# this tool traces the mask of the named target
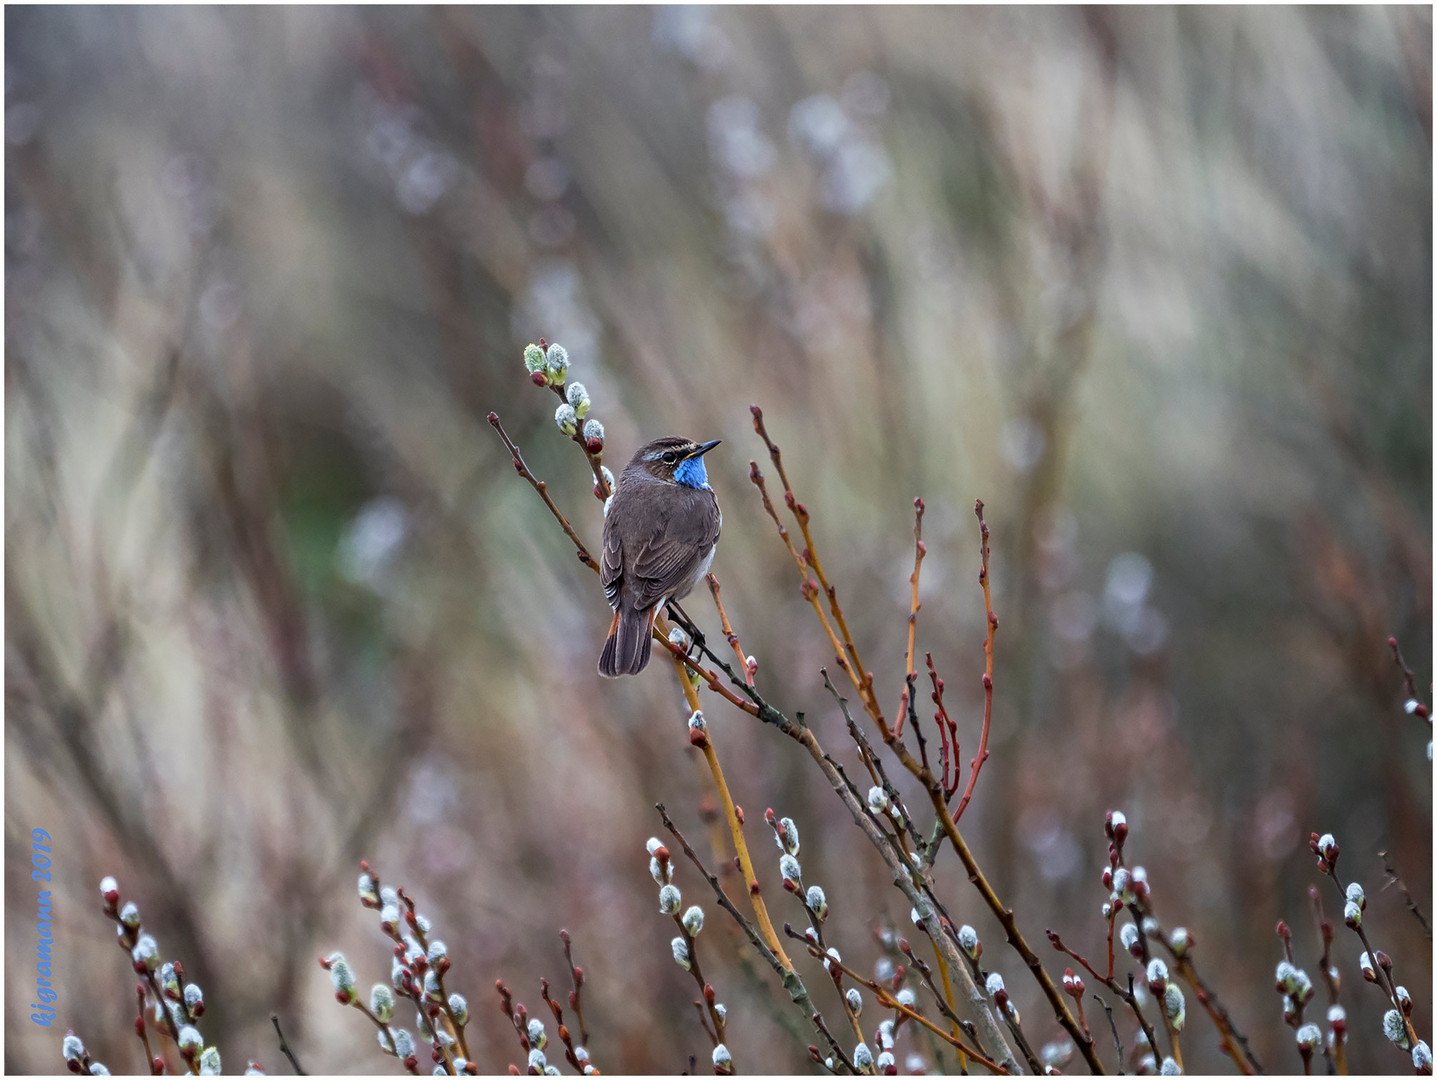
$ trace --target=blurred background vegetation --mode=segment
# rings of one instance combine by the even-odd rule
[[[703,793],[670,671],[601,683],[593,669],[610,615],[600,592],[483,420],[495,408],[584,537],[600,533],[590,477],[521,367],[521,348],[541,335],[565,345],[607,428],[610,467],[659,434],[725,439],[708,464],[726,519],[714,571],[769,696],[852,760],[817,668],[833,661],[745,474],[760,446],[747,407],[762,404],[883,695],[898,701],[916,494],[928,502],[919,649],[933,651],[969,757],[981,715],[982,618],[973,499],[987,503],[1000,619],[993,753],[964,826],[1033,941],[1050,925],[1082,952],[1100,951],[1104,810],[1124,808],[1164,921],[1192,929],[1201,966],[1270,1071],[1300,1067],[1272,982],[1280,915],[1315,972],[1307,833],[1332,830],[1370,899],[1366,923],[1416,995],[1418,1032],[1430,1034],[1431,943],[1382,876],[1380,848],[1431,911],[1431,733],[1409,715],[1385,638],[1399,637],[1425,694],[1431,683],[1431,8],[13,8],[6,9],[6,1071],[55,1071],[66,1025],[117,1071],[139,1067],[130,973],[99,910],[98,879],[111,872],[210,1003],[203,1025],[233,1071],[249,1056],[284,1072],[267,1017],[277,1008],[306,1067],[335,1072],[389,1069],[364,1018],[336,1006],[317,955],[345,949],[366,987],[390,967],[381,938],[353,892],[360,857],[418,896],[455,960],[448,984],[471,997],[475,1059],[497,1071],[522,1055],[490,997],[497,976],[535,1003],[539,975],[562,982],[561,926],[586,970],[593,1059],[606,1072],[676,1071],[706,1050],[646,867],[658,800],[697,838]],[[803,829],[806,877],[829,890],[831,939],[860,968],[873,965],[875,920],[907,925],[907,905],[800,749],[727,709],[710,715],[779,919],[793,919],[757,812],[771,805]],[[777,988],[684,867],[685,898],[711,907],[704,968],[727,1004],[742,1071],[805,1070]],[[58,1029],[31,1024],[35,889],[23,861],[35,826],[56,838]],[[947,856],[937,869],[954,914],[979,928],[1038,1045],[1059,1033]],[[1359,979],[1355,937],[1338,931],[1355,1070],[1407,1068],[1379,1034],[1380,996]],[[1227,1071],[1209,1024],[1192,1004],[1188,1066]],[[820,1009],[839,1007],[809,965]]]

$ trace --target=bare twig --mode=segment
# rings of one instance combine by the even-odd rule
[[[960,818],[972,795],[981,768],[988,757],[987,743],[990,729],[993,697],[994,643],[998,620],[993,611],[989,578],[989,528],[983,517],[984,504],[981,499],[975,501],[975,514],[979,522],[981,535],[981,562],[979,578],[984,598],[987,633],[984,647],[986,666],[983,681],[985,703],[983,720],[978,751],[970,765],[971,770],[967,786],[953,815],[954,822]]]
[[[1394,868],[1389,858],[1389,853],[1385,850],[1381,850],[1377,853],[1382,858],[1384,866],[1384,872],[1389,879],[1383,887],[1384,890],[1395,885],[1402,894],[1407,907],[1422,926],[1428,939],[1432,940],[1432,930],[1427,918],[1413,899],[1405,884]]]
[[[1054,948],[1064,953],[1079,963],[1095,978],[1121,999],[1130,1009],[1137,1019],[1154,1053],[1159,1053],[1155,1031],[1141,1009],[1131,988],[1131,975],[1129,978],[1130,986],[1125,988],[1110,976],[1105,976],[1096,971],[1086,959],[1065,945],[1058,934],[1048,929],[1047,935]],[[1162,1003],[1158,1002],[1159,1008],[1162,1011]]]
[[[523,459],[518,447],[504,430],[497,413],[491,411],[488,415],[488,422],[494,428],[510,451],[514,468],[538,493],[569,539],[576,546],[578,559],[597,574],[601,568],[591,555],[569,522],[559,510],[547,492],[546,482],[538,480],[529,470]]]
[[[914,528],[915,546],[914,568],[910,578],[911,592],[907,642],[905,657],[905,688],[901,696],[895,731],[901,734],[905,718],[913,705],[912,698],[915,671],[914,660],[917,616],[921,606],[919,595],[919,580],[922,560],[926,554],[926,547],[922,539],[922,520],[926,505],[921,498],[914,498],[915,524]]]
[[[308,1075],[302,1067],[287,1042],[281,1028],[278,1013],[271,1013],[270,1018],[278,1037],[281,1051],[289,1061],[292,1067],[297,1075]]]
[[[849,1073],[854,1071],[846,1056],[823,1022],[802,981],[790,964],[786,965],[780,962],[776,953],[770,949],[759,931],[734,904],[720,884],[716,875],[710,872],[668,815],[665,806],[661,803],[655,806],[665,826],[678,843],[686,855],[708,882],[719,904],[738,924],[749,940],[780,977],[791,998],[826,1042],[836,1061],[843,1063]]]
[[[878,997],[880,1004],[895,1011],[927,1028],[941,1039],[963,1052],[994,1074],[1008,1075],[1009,1071],[987,1057],[957,1036],[943,1030],[912,1008],[901,1003],[878,982],[861,975],[791,928],[785,925],[787,935],[804,944],[810,954],[837,969],[854,981],[866,987]]]

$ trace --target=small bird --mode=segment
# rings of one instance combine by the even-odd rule
[[[640,672],[649,661],[655,616],[667,601],[684,598],[710,569],[723,518],[708,479],[702,457],[720,443],[720,439],[698,444],[686,438],[664,437],[640,447],[623,471],[605,515],[600,579],[615,614],[598,665],[599,674],[610,677]]]

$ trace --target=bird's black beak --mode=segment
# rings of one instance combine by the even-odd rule
[[[687,456],[690,458],[694,458],[702,456],[720,444],[721,440],[716,439],[700,445]]]

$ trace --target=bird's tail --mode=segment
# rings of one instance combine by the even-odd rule
[[[609,677],[638,673],[646,666],[650,657],[653,625],[658,605],[645,610],[639,610],[622,604],[615,614],[598,665],[599,674]]]

